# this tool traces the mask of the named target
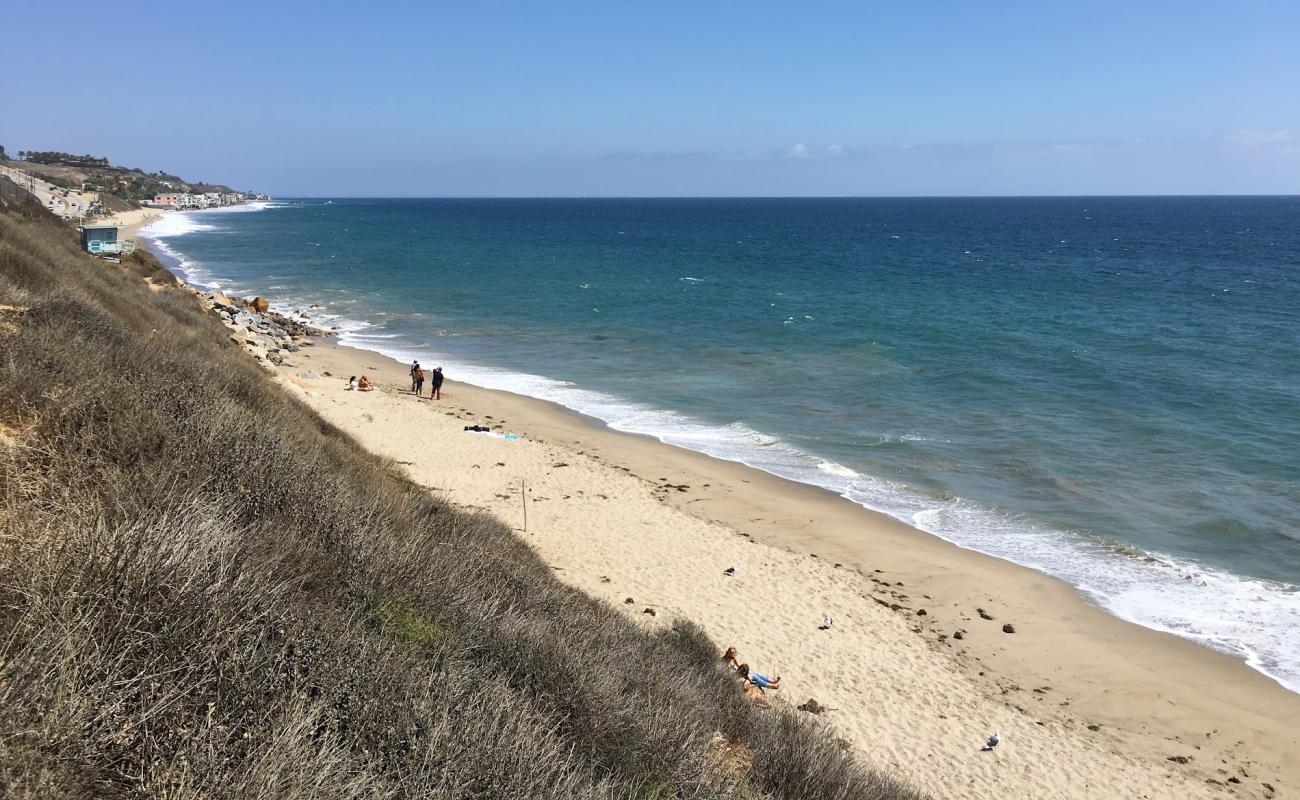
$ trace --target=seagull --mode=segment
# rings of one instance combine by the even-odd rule
[[[819,626],[819,630],[826,630],[830,628],[833,621],[831,615],[824,615],[823,621],[821,626]]]
[[[1001,735],[999,730],[989,738],[981,749],[981,752],[985,752],[992,751],[1000,742]]]
[[[734,576],[738,567],[732,566],[724,570],[723,573],[729,576]]]

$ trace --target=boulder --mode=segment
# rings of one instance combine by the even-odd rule
[[[214,305],[226,307],[232,306],[232,303],[229,297],[222,292],[218,291],[212,294],[210,298]]]
[[[1015,629],[1013,625],[1009,623],[1002,625],[1002,632],[1009,634],[1015,634]]]
[[[269,309],[269,302],[266,298],[258,296],[253,299],[250,304],[253,309],[258,313],[266,313]]]

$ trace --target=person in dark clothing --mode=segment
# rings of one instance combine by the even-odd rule
[[[441,366],[433,370],[431,378],[431,392],[430,396],[432,400],[440,399],[441,395],[440,393],[444,380],[443,370]]]
[[[412,391],[419,394],[417,386],[417,373],[422,371],[418,360],[412,362],[412,364],[409,370],[412,382]]]

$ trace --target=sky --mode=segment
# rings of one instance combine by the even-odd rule
[[[8,150],[59,150],[107,156],[115,163],[286,196],[801,196],[1143,194],[1300,194],[1300,2],[1157,2],[1018,2],[939,0],[779,3],[751,2],[329,2],[62,2],[7,0],[0,7],[7,77],[0,85],[0,143]]]

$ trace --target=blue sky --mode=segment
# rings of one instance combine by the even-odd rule
[[[9,1],[0,13],[7,34],[0,142],[8,149],[57,149],[106,155],[118,163],[287,195],[479,196],[484,195],[876,195],[1300,193],[1300,2],[983,2],[813,3],[317,2],[60,3]]]

